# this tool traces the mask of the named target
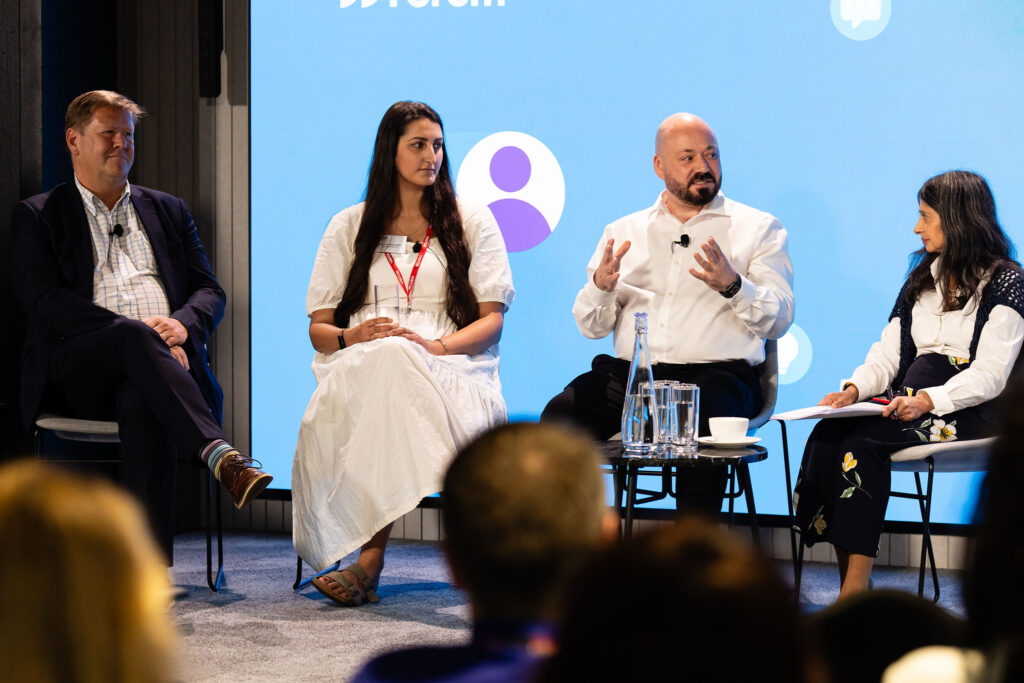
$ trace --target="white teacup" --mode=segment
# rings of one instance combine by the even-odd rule
[[[746,437],[749,421],[747,418],[737,417],[713,417],[709,419],[709,427],[713,438],[717,441],[725,443],[736,442],[741,440]]]

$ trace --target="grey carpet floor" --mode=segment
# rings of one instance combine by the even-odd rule
[[[173,615],[183,637],[180,676],[184,681],[348,681],[368,659],[382,652],[411,645],[463,643],[469,639],[470,618],[466,595],[452,585],[439,544],[394,540],[389,547],[379,593],[382,602],[358,608],[339,608],[310,587],[294,592],[295,557],[289,536],[229,534],[225,536],[226,585],[216,594],[207,589],[205,573],[205,535],[187,533],[176,538],[174,571],[178,583],[189,592],[174,605]],[[838,577],[833,565],[806,563],[802,576],[801,611],[813,612],[833,602],[838,592]],[[874,573],[875,586],[917,592],[917,571],[882,567]],[[956,614],[963,614],[959,572],[940,571],[942,598],[939,604]],[[793,576],[789,563],[779,563],[780,571],[787,577]]]

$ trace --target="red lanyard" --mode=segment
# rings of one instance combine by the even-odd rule
[[[411,272],[408,287],[406,285],[404,279],[397,266],[390,252],[385,252],[385,256],[388,262],[395,274],[399,284],[407,296],[408,307],[411,309],[411,298],[419,268],[427,250],[432,233],[432,228],[428,225],[422,245]]]

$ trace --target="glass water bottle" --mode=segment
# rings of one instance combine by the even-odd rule
[[[655,454],[658,425],[658,415],[654,387],[654,380],[647,337],[647,314],[640,312],[635,313],[635,336],[634,349],[627,382],[621,424],[621,431],[625,455],[630,456],[649,456]]]

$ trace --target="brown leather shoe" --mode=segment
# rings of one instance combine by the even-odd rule
[[[222,461],[219,468],[219,478],[223,486],[231,496],[237,509],[241,509],[264,490],[272,480],[272,476],[253,466],[253,459],[235,453],[227,456]]]

